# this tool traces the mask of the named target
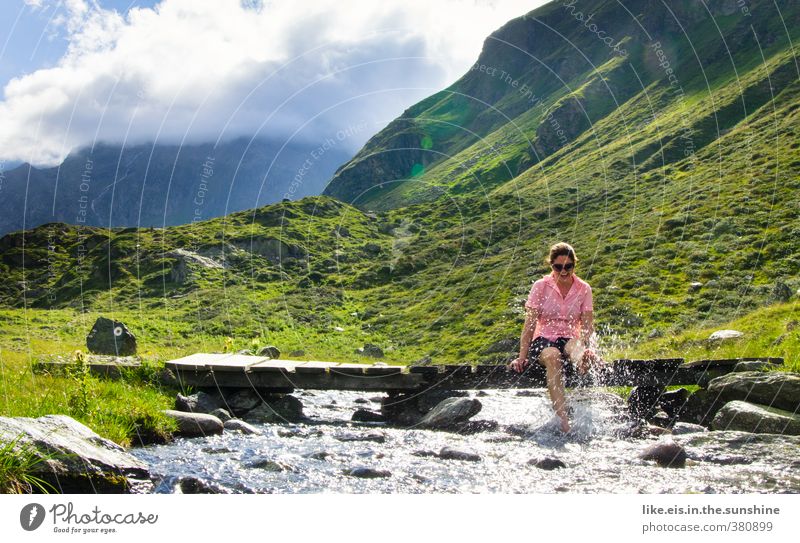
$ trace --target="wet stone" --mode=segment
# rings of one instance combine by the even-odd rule
[[[445,447],[441,449],[438,455],[439,458],[446,460],[456,460],[476,462],[481,460],[480,456],[476,454],[458,450],[449,447]]]
[[[528,465],[534,466],[540,469],[550,471],[555,469],[566,468],[566,464],[561,460],[557,458],[553,457],[542,457],[540,458],[534,458],[528,461]]]
[[[351,468],[344,471],[345,474],[352,477],[365,478],[387,478],[392,476],[391,472],[387,470],[382,470],[366,467],[354,467],[356,468]]]
[[[224,423],[224,429],[228,431],[237,431],[247,435],[259,434],[260,432],[257,428],[239,419],[230,419]]]
[[[684,467],[686,462],[687,456],[686,450],[680,445],[670,440],[658,442],[647,447],[639,456],[644,460],[654,460],[660,467],[672,467],[677,468]]]
[[[334,436],[335,439],[342,442],[368,442],[385,443],[386,437],[383,433],[371,432],[366,434],[342,434]]]
[[[382,414],[365,409],[357,409],[353,414],[350,421],[357,422],[385,422],[386,420]]]
[[[224,423],[232,419],[232,415],[226,410],[221,408],[213,410],[210,414],[218,418]]]
[[[333,455],[326,451],[315,451],[317,452],[310,453],[304,456],[307,458],[315,460],[322,461],[326,460],[329,457]]]

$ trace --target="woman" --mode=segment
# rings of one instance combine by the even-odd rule
[[[568,243],[557,243],[551,247],[548,260],[553,272],[534,282],[526,303],[526,317],[521,336],[519,357],[511,363],[511,369],[522,373],[531,361],[536,361],[546,367],[546,382],[555,413],[560,418],[562,431],[566,433],[570,428],[565,400],[565,388],[563,377],[564,364],[574,364],[582,374],[589,370],[589,364],[596,361],[596,357],[588,347],[593,331],[592,287],[573,273],[577,260],[574,249]]]

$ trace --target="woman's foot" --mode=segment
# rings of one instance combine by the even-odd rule
[[[568,418],[565,415],[562,419],[561,417],[561,423],[560,427],[562,432],[566,434],[570,431],[570,426]]]

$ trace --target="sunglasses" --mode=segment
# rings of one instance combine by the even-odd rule
[[[560,272],[564,269],[568,271],[572,270],[575,266],[575,264],[573,263],[567,263],[565,264],[552,264],[552,266],[556,271]]]

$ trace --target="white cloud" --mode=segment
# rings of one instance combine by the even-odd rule
[[[125,15],[101,8],[95,1],[66,0],[64,17],[57,21],[70,43],[67,52],[57,66],[14,79],[4,88],[4,99],[0,104],[0,159],[28,161],[38,165],[58,163],[72,149],[97,141],[205,141],[255,134],[288,139],[303,124],[310,123],[298,137],[318,138],[347,125],[368,122],[373,132],[414,102],[453,82],[476,60],[485,36],[508,20],[543,3],[517,0],[474,1],[452,0],[321,0],[297,2],[290,0],[164,0],[152,9],[134,8]],[[42,1],[26,0],[28,4],[41,7]],[[363,139],[350,142],[352,146],[363,144]]]

